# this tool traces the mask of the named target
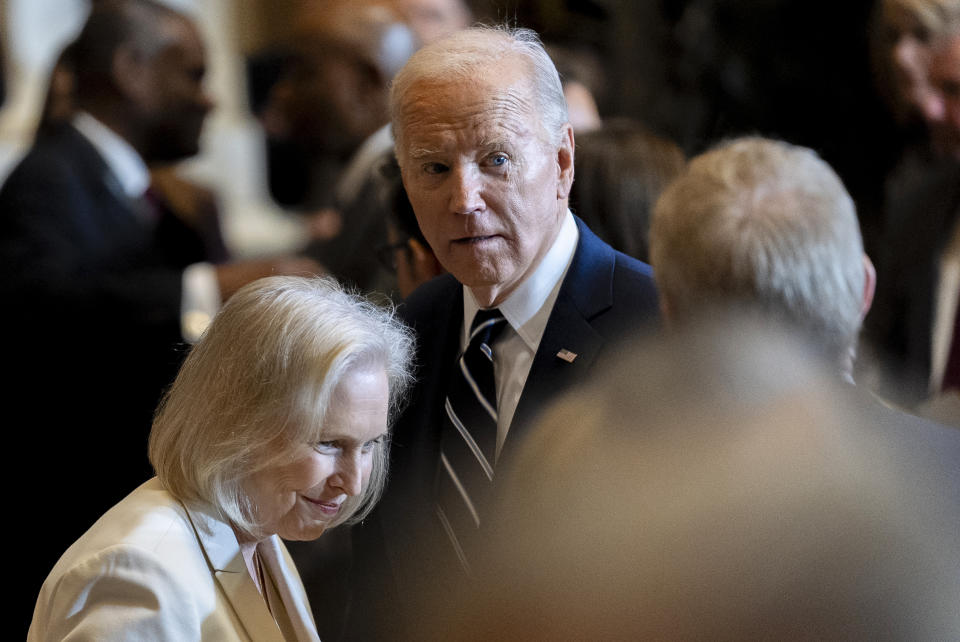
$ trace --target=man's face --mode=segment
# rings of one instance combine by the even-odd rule
[[[204,120],[213,105],[202,84],[206,69],[203,44],[195,28],[186,20],[172,18],[164,20],[160,27],[165,37],[165,43],[159,51],[144,64],[144,88],[137,100],[137,107],[143,120],[145,148],[142,152],[147,162],[168,162],[195,155],[199,150],[199,137]]]
[[[375,66],[360,53],[345,48],[341,51],[318,47],[305,47],[271,91],[267,111],[278,125],[271,134],[279,138],[295,142],[313,151],[325,153],[350,153],[388,120],[386,87]]]
[[[960,33],[953,36],[935,50],[929,68],[930,78],[933,94],[924,109],[924,115],[930,129],[931,137],[934,146],[941,154],[960,160]]]
[[[515,62],[482,72],[470,81],[421,81],[413,86],[400,107],[397,151],[404,184],[420,226],[441,264],[463,284],[471,287],[481,306],[499,305],[537,266],[555,239],[567,206],[567,197],[573,176],[573,133],[567,124],[559,145],[546,141],[529,84],[519,64]]]

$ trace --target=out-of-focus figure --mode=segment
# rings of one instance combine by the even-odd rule
[[[584,50],[549,43],[546,48],[560,75],[569,118],[576,135],[597,130],[603,125],[596,98],[597,88],[603,85],[602,66],[597,58]]]
[[[922,108],[924,120],[930,131],[931,143],[935,151],[940,155],[960,162],[960,16],[952,30],[936,43],[932,51],[928,68],[930,89]]]
[[[955,0],[881,0],[874,41],[875,70],[880,88],[899,122],[905,126],[919,124],[921,114],[930,92],[929,67],[933,43],[955,22],[960,19],[960,4]]]
[[[577,136],[577,174],[571,190],[571,208],[604,240],[618,250],[643,261],[648,261],[649,229],[653,207],[662,191],[683,169],[685,160],[682,150],[673,142],[655,135],[638,123],[628,120],[616,119],[605,122],[601,128]]]
[[[429,44],[437,40],[469,26],[472,16],[469,6],[462,0],[386,0],[401,16],[414,32],[421,45]]]
[[[0,293],[10,306],[3,318],[3,335],[10,343],[6,362],[17,377],[4,391],[7,410],[35,427],[27,433],[29,452],[47,452],[46,465],[58,475],[36,484],[33,491],[17,503],[21,515],[37,529],[29,542],[31,571],[23,595],[34,592],[57,555],[107,508],[150,475],[144,449],[153,411],[163,389],[173,380],[186,340],[195,340],[222,301],[247,282],[269,274],[316,272],[320,267],[310,259],[286,259],[212,264],[216,257],[198,229],[173,214],[151,188],[150,169],[197,154],[202,124],[212,105],[203,87],[205,56],[199,33],[187,17],[150,0],[104,0],[97,2],[68,56],[73,82],[61,121],[41,129],[32,148],[0,188]],[[70,498],[53,510],[35,498],[61,496],[69,479]]]
[[[665,191],[656,206],[651,231],[651,256],[665,318],[676,324],[711,313],[713,309],[739,305],[776,317],[806,333],[843,375],[850,377],[861,324],[871,305],[875,281],[874,267],[864,253],[853,203],[834,171],[811,150],[764,138],[745,138],[732,140],[691,160],[686,170]]]
[[[459,610],[413,614],[418,640],[539,640],[953,639],[959,635],[960,549],[954,532],[960,510],[956,496],[934,492],[954,472],[941,464],[960,455],[957,443],[938,439],[953,433],[926,435],[922,447],[877,427],[875,417],[837,388],[830,366],[821,364],[791,330],[752,318],[720,315],[707,325],[689,324],[668,338],[623,348],[621,361],[586,389],[561,400],[544,414],[504,476],[516,491],[500,503],[476,583]]]
[[[444,269],[421,231],[400,176],[400,170],[394,158],[381,168],[384,175],[383,200],[389,213],[388,222],[388,243],[377,248],[378,259],[396,274],[397,288],[401,297],[405,298],[422,285],[433,278],[444,273]]]
[[[268,136],[270,182],[273,195],[282,204],[298,210],[310,217],[314,241],[307,251],[339,278],[365,289],[389,289],[392,279],[380,270],[373,248],[386,241],[386,218],[375,196],[376,166],[394,143],[388,128],[387,91],[391,78],[417,46],[412,32],[386,3],[369,0],[354,2],[327,0],[304,4],[295,22],[292,49],[260,115]]]
[[[922,51],[916,55],[922,66],[922,88],[913,110],[920,124],[920,133],[904,150],[899,163],[887,178],[885,186],[883,233],[878,253],[878,293],[875,313],[868,319],[869,334],[877,351],[876,387],[900,403],[911,407],[958,384],[944,379],[955,330],[956,303],[960,280],[955,275],[960,257],[960,228],[960,45],[960,0],[939,0],[935,2],[890,3],[905,10],[912,8],[914,22],[925,25]],[[920,47],[920,36],[912,36],[913,47]],[[953,421],[960,424],[960,412]]]

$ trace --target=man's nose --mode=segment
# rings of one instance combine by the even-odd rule
[[[482,211],[485,205],[482,196],[482,179],[477,168],[467,165],[454,169],[452,179],[451,210],[457,214],[470,214]]]

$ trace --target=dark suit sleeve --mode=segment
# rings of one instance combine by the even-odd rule
[[[29,156],[11,175],[0,192],[0,212],[2,231],[0,255],[6,273],[3,278],[9,290],[5,294],[17,301],[28,302],[36,312],[49,311],[51,304],[61,313],[67,309],[80,313],[109,309],[116,318],[154,325],[175,324],[179,322],[182,268],[165,262],[154,245],[150,231],[144,228],[103,185],[92,184],[66,159],[43,153]]]

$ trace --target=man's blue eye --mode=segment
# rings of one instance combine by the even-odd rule
[[[498,154],[492,157],[491,162],[494,166],[500,166],[506,163],[508,159],[504,154]]]

